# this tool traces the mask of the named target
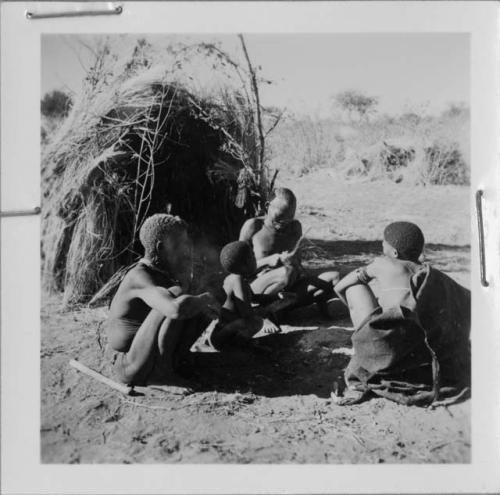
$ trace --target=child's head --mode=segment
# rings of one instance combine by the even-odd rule
[[[145,250],[145,257],[149,259],[152,263],[160,267],[165,267],[177,274],[184,273],[184,271],[189,269],[191,262],[191,244],[187,232],[187,223],[179,217],[167,214],[155,214],[146,219],[141,228],[139,234],[140,240]]]
[[[277,188],[274,192],[274,197],[270,203],[268,209],[267,216],[269,220],[275,228],[279,229],[291,222],[294,218],[296,209],[296,198],[294,194],[290,189],[284,188]]]
[[[242,241],[235,241],[224,246],[220,254],[220,261],[222,266],[227,272],[245,276],[252,276],[256,271],[256,262],[254,253],[252,247],[249,243]]]
[[[391,223],[385,228],[384,233],[383,249],[385,255],[395,258],[417,262],[419,257],[422,252],[424,245],[424,237],[420,228],[416,225],[410,222],[399,221]]]

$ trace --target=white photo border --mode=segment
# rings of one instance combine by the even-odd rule
[[[76,9],[73,3],[2,2],[1,12],[1,210],[30,209],[40,203],[40,79],[41,35],[45,33],[91,34],[96,33],[392,33],[469,33],[471,43],[471,118],[472,170],[470,197],[472,225],[471,255],[473,382],[472,415],[472,460],[470,464],[452,465],[104,465],[53,465],[40,463],[40,217],[1,218],[1,492],[7,494],[51,494],[227,493],[411,493],[500,492],[498,469],[500,465],[500,355],[499,232],[498,207],[499,191],[498,106],[499,100],[497,2],[124,2],[122,15],[109,17],[27,20],[24,13],[29,9],[50,10]],[[489,289],[480,285],[474,193],[479,188],[484,189]]]

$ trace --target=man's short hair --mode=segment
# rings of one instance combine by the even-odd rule
[[[139,234],[139,239],[145,250],[145,254],[152,262],[157,264],[159,261],[158,244],[165,236],[182,232],[187,230],[187,223],[178,216],[167,214],[162,214],[158,213],[151,216],[146,219],[141,227]]]
[[[241,274],[241,270],[248,262],[253,254],[252,246],[248,242],[240,241],[235,241],[225,245],[222,249],[220,255],[220,261],[222,266],[228,273]]]
[[[399,221],[389,224],[384,231],[384,238],[393,248],[397,250],[400,258],[406,260],[417,261],[424,247],[424,236],[420,228],[416,224],[409,222]]]
[[[295,194],[289,189],[287,188],[276,188],[273,193],[273,195],[272,199],[280,199],[287,203],[291,207],[295,210],[297,202]]]

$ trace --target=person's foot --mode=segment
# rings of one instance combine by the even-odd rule
[[[342,395],[337,394],[335,390],[331,392],[331,398],[333,403],[340,406],[353,405],[358,404],[365,401],[369,399],[371,395],[371,391],[361,391],[347,388],[343,391]]]
[[[194,376],[186,376],[187,374],[184,369],[180,370],[168,368],[168,369],[163,368],[160,372],[154,373],[148,380],[146,384],[149,388],[151,388],[171,393],[186,395],[192,392],[197,388],[198,384]]]
[[[199,384],[192,380],[183,377],[177,374],[173,373],[161,380],[154,380],[147,383],[148,388],[165,392],[177,395],[188,395],[194,392]]]
[[[187,385],[186,386],[180,385],[148,385],[149,390],[150,389],[159,391],[174,395],[183,395],[183,396],[192,394],[196,390],[192,387]]]

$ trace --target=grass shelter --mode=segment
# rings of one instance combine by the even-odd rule
[[[268,190],[258,125],[256,103],[260,117],[261,109],[252,91],[251,70],[244,70],[216,47],[209,45],[170,50],[169,61],[156,62],[144,57],[144,42],[140,41],[127,61],[112,59],[109,50],[101,50],[85,80],[82,92],[68,116],[42,151],[42,274],[45,286],[50,289],[64,291],[64,305],[89,301],[117,272],[137,260],[143,254],[137,235],[143,222],[151,213],[166,212],[179,215],[191,225],[196,246],[218,246],[237,237],[239,229],[245,218],[256,214],[265,202]],[[210,84],[199,83],[190,67],[198,67],[200,59],[215,71]]]

